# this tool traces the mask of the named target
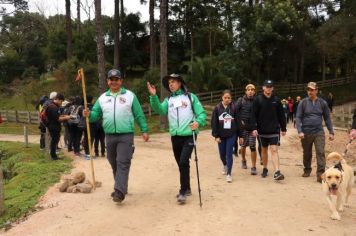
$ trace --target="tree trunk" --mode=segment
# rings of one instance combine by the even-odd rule
[[[99,84],[99,88],[101,92],[104,92],[106,89],[105,68],[104,46],[104,42],[102,25],[101,14],[101,0],[96,0],[94,1],[95,7],[95,13],[96,33],[97,52],[98,66]]]
[[[300,44],[300,64],[299,68],[300,70],[299,76],[299,80],[302,84],[304,81],[304,61],[305,57],[304,59],[305,53],[305,36],[303,31],[302,36]]]
[[[122,0],[120,0],[120,10],[121,10],[120,14],[120,18],[121,32],[121,37],[123,37],[123,32],[124,34],[123,30],[123,26],[122,28],[124,17],[125,17],[124,6],[124,1]]]
[[[326,78],[326,57],[324,53],[323,52],[322,59],[322,80],[324,81]]]
[[[160,72],[161,82],[163,78],[168,73],[167,62],[167,14],[168,0],[160,0]],[[165,116],[160,116],[160,128],[164,130],[167,126],[167,117]],[[168,94],[166,90],[162,85],[161,87],[160,96],[161,100],[163,100]]]
[[[67,41],[66,50],[67,56],[67,60],[69,60],[72,56],[72,37],[71,20],[71,13],[70,9],[71,5],[70,0],[66,0],[65,2],[66,14],[66,27]]]
[[[81,34],[81,23],[80,8],[80,4],[81,0],[77,0],[77,33],[80,34]]]
[[[120,63],[120,13],[119,4],[120,4],[119,0],[115,0],[114,5],[115,3],[114,24],[114,67],[115,69],[119,69]]]
[[[155,50],[156,52],[155,38],[154,19],[154,12],[155,0],[149,0],[149,19],[150,37],[150,69],[153,69],[156,65]]]
[[[294,60],[293,73],[293,77],[294,83],[298,83],[298,56],[297,51],[294,55]]]

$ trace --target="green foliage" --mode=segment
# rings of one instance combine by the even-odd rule
[[[158,68],[153,68],[155,69],[149,70],[144,74],[143,78],[138,78],[133,80],[130,84],[130,89],[135,93],[139,100],[141,104],[149,103],[149,94],[147,90],[147,84],[145,83],[149,82],[156,87],[157,91],[160,91],[161,86],[160,77],[160,73]]]
[[[67,158],[56,162],[48,160],[39,149],[38,145],[32,145],[28,148],[23,148],[23,143],[5,142],[0,142],[0,149],[3,153],[2,160],[2,164],[5,175],[8,179],[5,179],[5,214],[0,217],[0,226],[4,226],[6,222],[14,220],[33,210],[40,196],[44,194],[47,191],[48,187],[59,181],[60,175],[70,170],[71,166],[71,159]]]

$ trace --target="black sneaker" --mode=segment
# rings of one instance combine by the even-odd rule
[[[125,198],[124,194],[120,192],[121,191],[115,189],[115,191],[113,195],[113,201],[116,202],[122,202]]]
[[[275,172],[274,175],[274,180],[284,180],[284,176],[279,170]]]
[[[267,168],[263,168],[263,171],[261,175],[263,179],[264,178],[268,176],[268,169]]]

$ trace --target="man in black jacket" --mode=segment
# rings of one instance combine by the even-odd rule
[[[48,106],[46,112],[48,120],[48,124],[47,126],[49,133],[51,137],[50,148],[50,155],[53,161],[54,160],[58,160],[58,157],[56,153],[57,144],[58,144],[60,137],[61,125],[60,121],[61,122],[68,120],[71,118],[69,115],[61,115],[60,110],[60,108],[64,100],[64,96],[61,94],[57,94],[55,98],[53,100]]]
[[[268,146],[270,146],[272,161],[275,170],[274,177],[275,180],[283,180],[284,176],[280,170],[278,151],[277,145],[279,145],[280,131],[283,137],[286,133],[286,120],[284,114],[282,105],[280,99],[273,94],[273,82],[270,80],[265,80],[263,86],[263,93],[258,95],[254,101],[253,106],[252,124],[254,125],[253,135],[255,136],[259,135],[259,140],[262,145],[262,149],[263,173],[260,175],[264,178],[268,175],[268,171],[267,167],[268,161]]]

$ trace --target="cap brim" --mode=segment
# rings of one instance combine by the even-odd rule
[[[307,90],[309,88],[313,90],[316,90],[316,87],[307,86]]]

